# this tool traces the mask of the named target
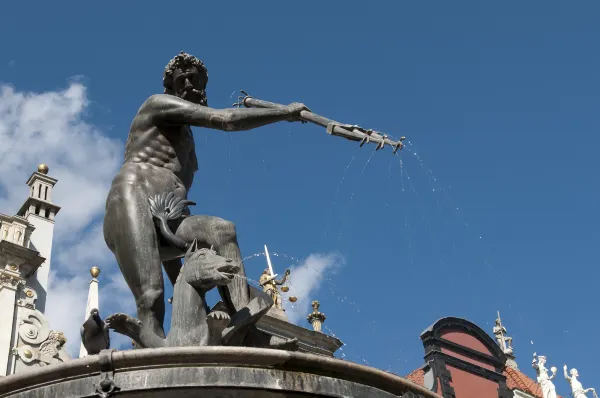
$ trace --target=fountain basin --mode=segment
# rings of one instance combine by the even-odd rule
[[[436,394],[401,377],[376,369],[346,361],[317,355],[277,350],[240,347],[178,347],[174,348],[146,349],[122,351],[106,350],[99,354],[69,361],[61,364],[32,369],[18,374],[0,378],[0,397],[23,398],[59,397],[64,398],[105,397],[159,397],[163,398],[214,397],[236,398],[257,397],[265,398],[302,397],[367,397],[372,398],[407,397],[440,398]]]

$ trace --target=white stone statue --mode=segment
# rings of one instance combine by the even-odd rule
[[[493,328],[493,332],[499,345],[504,353],[508,355],[512,355],[513,353],[512,342],[513,338],[506,335],[507,331],[505,327],[502,325],[499,312],[498,313],[498,317],[496,321],[495,327]]]
[[[570,383],[572,391],[573,398],[588,398],[586,393],[592,391],[595,398],[599,398],[594,388],[584,389],[581,383],[578,379],[579,375],[577,369],[571,369],[570,374],[571,376],[568,375],[567,370],[567,365],[565,364],[563,368],[564,370],[564,375],[566,379]]]
[[[556,376],[557,368],[552,366],[550,370],[553,374],[549,377],[548,370],[545,366],[546,360],[546,356],[539,356],[538,358],[536,353],[534,353],[533,358],[532,365],[535,370],[536,368],[537,378],[537,382],[540,384],[544,398],[557,398],[556,390],[554,385],[551,380]]]

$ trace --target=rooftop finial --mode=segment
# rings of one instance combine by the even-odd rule
[[[49,170],[49,168],[47,164],[41,163],[43,164],[39,164],[37,170],[38,172],[45,175],[48,174]]]
[[[94,266],[90,269],[90,273],[93,278],[97,278],[100,274],[101,273],[100,269],[96,266]]]
[[[307,318],[308,322],[312,324],[314,331],[321,332],[322,323],[324,322],[326,318],[325,314],[319,311],[320,304],[318,300],[314,300],[311,304],[314,311],[308,315]]]

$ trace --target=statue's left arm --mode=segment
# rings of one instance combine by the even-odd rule
[[[286,271],[282,279],[280,280],[275,280],[274,282],[278,285],[283,285],[287,280],[289,276],[290,272],[291,271],[287,270]]]

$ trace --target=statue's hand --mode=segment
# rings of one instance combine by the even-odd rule
[[[301,121],[302,123],[306,123],[306,121],[301,120],[300,115],[301,111],[306,111],[311,112],[310,109],[303,104],[301,103],[293,103],[287,106],[287,108],[290,116],[289,121],[292,122],[297,121]]]

